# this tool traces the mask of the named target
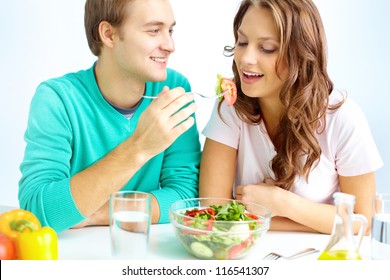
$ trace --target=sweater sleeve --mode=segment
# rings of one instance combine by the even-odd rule
[[[69,121],[66,110],[60,97],[51,87],[46,84],[41,84],[33,98],[31,103],[27,129],[25,133],[26,146],[25,151],[24,158],[20,166],[22,176],[19,182],[19,197],[20,207],[34,213],[43,225],[49,226],[58,232],[60,232],[85,219],[78,210],[74,202],[70,189],[70,163],[72,156],[72,128]]]
[[[193,198],[198,196],[198,182],[201,151],[199,138],[199,134],[196,123],[187,131],[179,137],[177,139],[164,153],[164,158],[162,163],[160,181],[160,188],[151,192],[156,198],[159,204],[160,210],[160,216],[159,223],[165,223],[169,222],[169,208],[170,204],[177,200],[189,198]],[[179,86],[183,87],[188,93],[191,90],[189,82],[183,76],[177,76],[175,77],[181,79]]]
[[[170,204],[177,200],[189,198],[193,198],[198,196],[198,183],[200,154],[200,146],[197,128],[196,128],[195,124],[191,129],[177,139],[165,152],[161,171],[160,182],[160,188],[151,192],[156,198],[159,204],[160,210],[160,218],[159,223],[165,223],[169,222],[169,208]]]

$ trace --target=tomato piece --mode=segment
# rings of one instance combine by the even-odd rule
[[[184,218],[184,222],[186,226],[192,227],[197,229],[208,230],[208,231],[212,230],[213,224],[214,219],[215,221],[215,217],[216,213],[214,209],[210,208],[207,208],[203,209],[196,209],[189,211],[187,211],[184,215],[190,218]],[[190,232],[186,230],[183,230],[183,233],[188,234],[204,234],[198,232],[192,231]],[[204,216],[208,217],[206,218],[208,219],[203,219]]]
[[[240,244],[241,245],[236,245],[232,247],[229,251],[228,258],[230,259],[234,259],[241,254],[241,253],[244,249],[244,247]]]
[[[228,254],[229,259],[234,259],[241,255],[246,249],[254,244],[254,241],[252,237],[250,236],[244,241],[242,243],[231,247]]]
[[[255,214],[249,213],[245,213],[245,215],[249,218],[253,219],[254,220],[258,220],[259,219]]]
[[[16,251],[15,246],[11,238],[3,234],[0,234],[0,260],[11,260],[16,259]]]
[[[236,102],[237,98],[237,88],[235,84],[231,79],[225,78],[221,78],[221,88],[222,92],[228,90],[229,90],[224,96],[225,99],[229,107],[230,106],[231,106]]]
[[[250,213],[245,213],[246,216],[251,219],[255,221],[251,223],[250,222],[249,226],[251,230],[253,230],[259,227],[259,225],[263,224],[263,223],[259,218],[257,215]]]
[[[205,213],[203,214],[208,214],[212,216],[215,216],[216,214],[215,210],[211,208],[204,208],[206,209],[202,209],[198,210],[198,209],[186,212],[185,215],[187,216],[194,217],[199,214],[199,215]]]

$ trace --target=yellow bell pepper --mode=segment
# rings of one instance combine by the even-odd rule
[[[2,213],[0,217],[0,232],[8,236],[15,241],[19,234],[25,232],[34,231],[40,229],[41,225],[38,219],[32,212],[21,209],[14,209],[7,212]]]
[[[36,231],[29,232],[25,232],[19,235],[16,241],[16,249],[18,258],[24,260],[54,260],[58,259],[58,242],[56,232],[52,228],[48,227],[43,227]]]
[[[10,237],[13,241],[15,245],[17,259],[28,260],[49,260],[58,259],[58,240],[56,232],[51,227],[42,227],[39,221],[35,215],[28,211],[20,209],[16,209],[3,213],[0,217],[0,232]]]

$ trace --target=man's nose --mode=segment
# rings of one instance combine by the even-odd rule
[[[175,51],[175,46],[173,38],[170,32],[169,34],[165,35],[162,44],[162,48],[167,51],[171,53]]]

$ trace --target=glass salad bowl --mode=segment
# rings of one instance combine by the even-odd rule
[[[177,237],[185,248],[194,256],[201,259],[218,259],[223,260],[240,259],[249,253],[259,242],[262,236],[268,231],[271,217],[271,213],[267,207],[253,203],[243,203],[237,200],[216,198],[197,198],[191,199],[180,200],[171,204],[169,211],[169,216]]]

